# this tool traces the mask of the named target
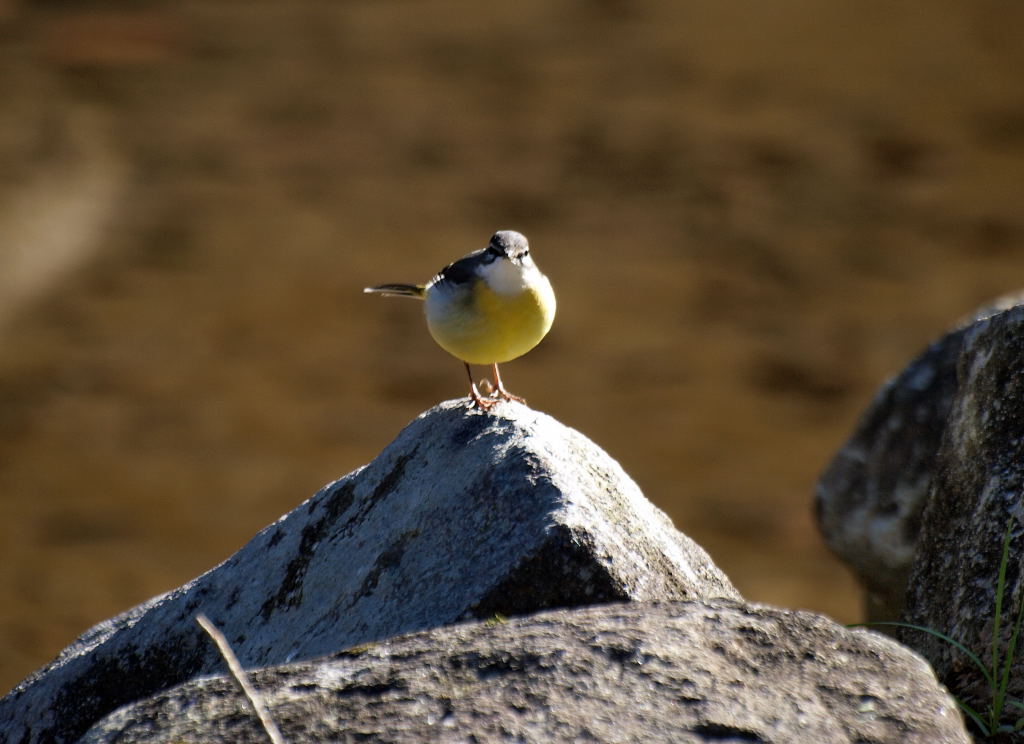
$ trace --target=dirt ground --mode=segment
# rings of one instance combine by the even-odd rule
[[[1024,286],[1024,4],[1001,0],[860,3],[571,0],[486,4],[447,0],[69,2],[0,0],[0,690],[12,686],[92,624],[209,569],[325,483],[372,459],[410,419],[440,400],[464,395],[463,371],[427,336],[417,305],[363,296],[361,287],[387,281],[420,281],[505,227],[526,233],[561,302],[554,330],[536,351],[502,369],[510,388],[606,448],[685,532],[703,544],[748,598],[857,620],[857,587],[821,544],[811,518],[813,483],[879,384],[958,317],[991,298]]]

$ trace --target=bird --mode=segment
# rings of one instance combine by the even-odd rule
[[[470,383],[470,405],[487,411],[500,399],[525,403],[525,399],[511,393],[504,387],[498,365],[520,357],[532,349],[545,337],[552,326],[556,311],[556,299],[550,281],[539,269],[531,257],[527,237],[513,230],[500,230],[492,236],[486,248],[475,251],[445,266],[426,285],[384,284],[363,289],[365,293],[407,297],[423,300],[428,331],[439,346],[464,364]],[[471,365],[491,365],[494,379],[493,393],[485,399],[473,378]]]

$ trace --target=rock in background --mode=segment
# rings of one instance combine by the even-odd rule
[[[23,682],[0,703],[0,727],[14,742],[71,741],[115,708],[220,668],[222,663],[193,619],[203,611],[223,631],[245,667],[272,665],[329,654],[348,647],[463,620],[622,600],[676,600],[721,597],[739,599],[738,593],[701,548],[675,529],[669,519],[648,501],[619,465],[589,440],[550,417],[519,405],[501,404],[490,414],[469,410],[464,399],[439,405],[414,421],[371,464],[335,482],[259,534],[229,560],[191,582],[91,629],[51,664]]]
[[[815,505],[819,527],[829,547],[848,564],[864,588],[866,615],[870,621],[891,621],[900,616],[920,525],[920,517],[932,480],[935,460],[956,386],[956,364],[962,345],[963,330],[949,334],[927,348],[905,370],[880,390],[849,441],[843,446],[817,483]]]
[[[822,476],[817,493],[818,521],[830,546],[850,564],[866,588],[873,620],[900,620],[944,633],[966,646],[987,663],[991,660],[998,572],[1004,536],[1011,531],[1010,556],[997,656],[1007,647],[1018,605],[1024,598],[1024,515],[1020,504],[1024,486],[1024,309],[1018,294],[977,312],[971,321],[938,340],[880,392],[855,433]],[[899,628],[896,637],[922,653],[933,665],[941,681],[974,708],[985,710],[992,695],[981,672],[953,645],[922,631]],[[1024,677],[1015,664],[1009,695],[1024,697]]]
[[[955,706],[924,661],[892,640],[871,632],[849,630],[819,616],[720,599],[705,602],[615,605],[551,612],[499,624],[480,623],[428,631],[324,659],[261,670],[252,674],[288,742],[350,741],[739,742],[944,744],[969,741]],[[224,676],[194,681],[114,713],[83,737],[88,744],[181,741],[262,742],[266,740],[246,701]]]
[[[1024,305],[975,323],[966,333],[958,365],[958,392],[951,409],[943,442],[937,457],[932,488],[923,515],[913,571],[910,575],[903,620],[949,634],[986,661],[990,660],[998,573],[1004,536],[1011,529],[1010,559],[1007,567],[999,657],[1009,640],[1016,609],[1024,598],[1024,519],[1021,500],[1024,493]],[[900,639],[922,652],[934,666],[940,679],[974,707],[985,708],[991,697],[981,673],[962,654],[947,643],[918,631],[900,630]],[[1013,666],[1009,689],[1011,697],[1024,698],[1024,674],[1019,663]]]
[[[817,482],[815,504],[819,527],[828,545],[854,572],[865,590],[866,613],[870,621],[890,621],[899,617],[902,610],[924,508],[936,468],[936,456],[947,427],[947,418],[958,390],[957,367],[963,348],[963,337],[980,321],[1019,303],[1022,298],[1016,295],[1003,298],[975,312],[972,317],[932,344],[880,390],[860,420],[854,434],[839,451]]]

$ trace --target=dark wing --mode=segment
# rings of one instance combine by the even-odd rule
[[[489,263],[494,260],[495,256],[489,253],[486,248],[469,254],[443,268],[434,278],[432,283],[443,281],[450,282],[455,285],[468,284],[476,276],[478,266]]]

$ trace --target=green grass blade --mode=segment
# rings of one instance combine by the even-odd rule
[[[1022,619],[1024,619],[1024,601],[1019,605],[1010,640],[1002,660],[1002,667],[997,686],[993,696],[993,713],[997,721],[1001,718],[1012,667],[1016,658],[1018,641],[1021,628]]]
[[[952,696],[954,700],[964,713],[972,719],[984,736],[989,737],[992,733],[990,728],[979,714],[975,710],[955,696]]]
[[[893,621],[877,622],[854,624],[847,627],[897,626],[908,628],[924,632],[945,641],[966,655],[981,672],[990,688],[994,690],[994,678],[980,658],[973,652],[961,643],[947,635],[929,628],[913,624]]]
[[[996,587],[996,599],[992,637],[991,654],[991,665],[992,675],[995,676],[999,673],[998,653],[1001,624],[1003,599],[1005,590],[1005,581],[1009,555],[1009,548],[1012,526],[1012,519],[1007,528],[1003,542]]]

